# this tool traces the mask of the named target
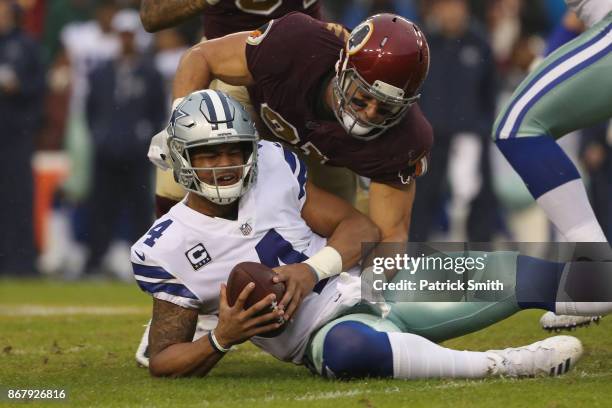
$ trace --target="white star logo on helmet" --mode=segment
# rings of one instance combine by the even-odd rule
[[[176,107],[172,113],[170,120],[169,126],[170,130],[169,132],[171,136],[174,136],[174,131],[177,121],[182,118],[188,116],[188,113],[185,112],[181,110],[181,107],[182,103],[178,106]]]

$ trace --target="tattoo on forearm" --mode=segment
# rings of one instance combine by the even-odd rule
[[[172,344],[188,342],[192,341],[197,322],[198,314],[197,310],[190,310],[162,300],[154,299],[153,314],[149,336],[149,353],[151,358]]]
[[[153,30],[157,30],[169,27],[183,21],[200,13],[206,6],[206,0],[142,0],[141,5],[141,14],[143,22],[148,29]]]

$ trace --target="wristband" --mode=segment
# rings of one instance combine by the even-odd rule
[[[342,260],[341,256],[337,250],[330,246],[326,246],[318,252],[305,261],[303,262],[311,267],[315,272],[319,281],[326,278],[340,274],[342,271]]]
[[[220,345],[214,334],[214,330],[211,330],[208,334],[208,338],[211,345],[215,351],[221,354],[224,354],[231,350],[231,345],[230,348],[226,348]]]

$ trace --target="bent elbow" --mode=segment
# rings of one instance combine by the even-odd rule
[[[160,28],[159,24],[154,20],[150,14],[146,6],[142,6],[139,13],[141,22],[145,30],[149,33],[153,33],[159,30]]]
[[[154,357],[149,359],[149,372],[151,376],[159,378],[164,377],[179,377],[182,375],[179,373],[174,371],[159,359]]]
[[[153,34],[160,30],[159,29],[156,25],[155,25],[151,23],[145,23],[143,20],[143,26],[146,32]]]
[[[170,367],[154,359],[151,359],[149,365],[149,373],[152,377],[161,378],[175,378],[192,377],[196,376],[201,377],[207,374],[189,369],[188,372],[186,367],[181,370],[180,368],[176,367]]]
[[[208,67],[208,62],[209,44],[206,40],[201,42],[194,45],[185,52],[184,57],[196,60],[201,64],[206,64]]]
[[[151,358],[149,361],[149,374],[153,377],[168,377],[169,375],[163,368],[160,364],[157,363],[155,359]]]
[[[161,368],[161,367],[153,365],[149,365],[149,373],[152,377],[161,378],[173,378],[188,377],[189,375],[184,373],[171,371],[171,370]]]

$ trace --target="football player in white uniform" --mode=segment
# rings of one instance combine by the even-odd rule
[[[581,356],[582,348],[579,340],[568,336],[553,337],[524,347],[484,352],[457,351],[444,348],[418,335],[403,332],[372,305],[363,304],[367,312],[337,318],[362,301],[358,264],[362,242],[379,240],[379,232],[372,222],[341,200],[309,184],[305,168],[296,155],[276,143],[259,141],[253,124],[242,106],[221,92],[208,90],[192,93],[174,109],[169,128],[169,147],[176,179],[190,193],[157,222],[131,249],[135,277],[140,287],[153,296],[153,316],[147,336],[150,373],[155,376],[205,376],[233,345],[249,340],[281,360],[307,365],[322,376],[349,378],[372,376],[403,378],[447,377],[478,378],[490,375],[528,376],[540,374],[553,375],[565,373]],[[233,308],[228,305],[225,284],[232,266],[241,261],[257,261],[274,268],[288,288],[278,307],[262,316],[257,313],[279,300],[270,295],[245,311],[243,305],[254,285],[246,285]],[[217,325],[204,336],[194,338],[199,315],[218,315]],[[276,337],[266,338],[257,335],[280,326],[279,318],[288,319],[286,330]]]
[[[494,126],[493,135],[496,145],[524,181],[532,195],[564,238],[571,242],[608,242],[603,230],[596,219],[580,175],[574,164],[558,145],[556,140],[576,130],[590,127],[612,118],[612,9],[612,0],[565,0],[568,5],[584,23],[587,29],[580,35],[548,55],[518,87],[510,99],[500,111]],[[576,316],[572,308],[568,309],[562,306],[544,315],[540,321],[544,329],[564,329],[588,324],[599,319],[598,314]],[[612,251],[609,247],[596,256],[587,255],[584,257],[596,260],[610,259]]]

